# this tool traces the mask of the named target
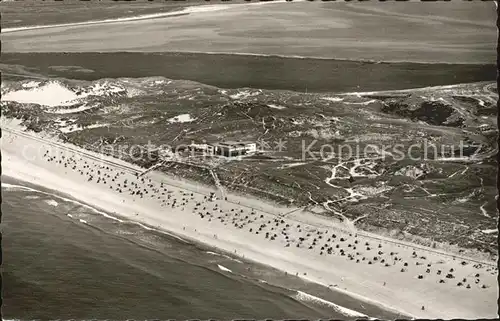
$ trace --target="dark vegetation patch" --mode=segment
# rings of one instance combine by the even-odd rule
[[[416,121],[417,120],[423,121],[431,125],[458,127],[463,126],[464,119],[460,117],[454,120],[450,121],[449,118],[454,115],[455,111],[450,105],[436,101],[425,101],[416,106],[411,105],[403,102],[395,101],[388,101],[383,105],[382,110],[383,112],[393,114]]]

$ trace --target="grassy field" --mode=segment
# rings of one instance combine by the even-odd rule
[[[220,55],[177,53],[2,53],[0,69],[6,78],[11,74],[23,74],[86,80],[95,80],[103,78],[162,76],[173,79],[184,79],[224,88],[239,88],[244,87],[315,92],[330,92],[391,90],[429,86],[492,80],[496,79],[496,69],[494,65],[430,64],[404,63],[377,63],[323,59],[297,59],[263,56]]]

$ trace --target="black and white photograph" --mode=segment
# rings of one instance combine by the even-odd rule
[[[2,320],[281,320],[285,319],[338,320],[497,319],[498,315],[498,91],[497,87],[498,1],[462,0],[438,1],[177,0],[131,1],[95,0],[1,0],[1,22],[1,254]]]

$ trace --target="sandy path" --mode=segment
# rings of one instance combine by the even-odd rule
[[[63,192],[94,206],[146,224],[167,230],[180,236],[208,244],[251,260],[259,262],[331,287],[339,291],[348,292],[355,297],[382,305],[412,316],[426,318],[472,318],[496,316],[498,291],[495,271],[485,265],[479,267],[473,263],[459,261],[437,254],[408,246],[378,241],[359,235],[350,235],[327,219],[303,212],[295,212],[285,217],[280,217],[280,213],[290,212],[290,208],[281,208],[253,199],[228,194],[228,201],[213,199],[209,195],[217,189],[177,180],[154,171],[138,179],[134,174],[139,168],[118,160],[87,152],[88,156],[59,148],[48,141],[43,143],[26,136],[22,136],[4,131],[2,138],[2,168],[5,175]],[[453,275],[454,279],[446,278],[447,274]],[[456,286],[461,281],[463,286]]]

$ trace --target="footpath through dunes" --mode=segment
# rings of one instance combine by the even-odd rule
[[[407,315],[426,318],[465,318],[494,317],[496,313],[497,284],[496,280],[497,270],[494,264],[480,263],[457,259],[401,243],[390,243],[367,238],[360,233],[347,231],[333,222],[305,212],[296,212],[289,216],[280,215],[291,210],[246,197],[227,194],[228,200],[217,198],[216,189],[174,179],[153,171],[143,176],[136,175],[140,168],[115,159],[89,152],[82,153],[77,147],[63,148],[48,138],[35,138],[30,134],[16,132],[19,128],[13,122],[3,127],[2,145],[4,174],[12,177],[66,193],[89,204],[156,228],[164,229],[183,237],[208,244],[241,257],[268,265],[329,287],[334,291],[344,292],[363,301],[373,302]],[[31,146],[31,153],[23,155],[18,146]]]

